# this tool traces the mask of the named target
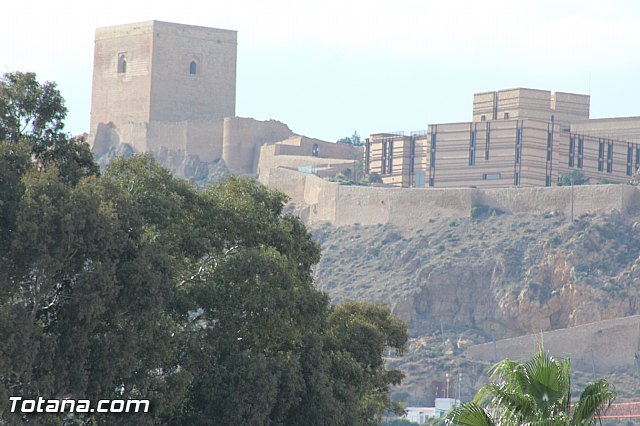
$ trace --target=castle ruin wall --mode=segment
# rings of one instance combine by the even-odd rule
[[[283,123],[274,120],[264,121],[259,121],[251,118],[233,117],[225,117],[223,127],[223,153],[222,157],[229,170],[234,173],[249,174],[253,174],[257,173],[259,152],[260,146],[266,144],[284,140],[292,136],[293,132]]]
[[[596,371],[608,371],[612,369],[634,367],[639,355],[640,335],[640,315],[608,320],[562,329],[501,340],[478,345],[470,346],[466,351],[466,356],[475,360],[494,362],[506,358],[513,360],[519,360],[528,359],[537,349],[539,344],[543,343],[545,349],[553,356],[570,358],[573,366],[586,370],[591,370],[595,366]]]
[[[319,178],[313,175],[279,168],[271,170],[268,177],[262,180],[271,187],[282,191],[290,196],[293,202],[301,207],[309,206],[308,224],[326,222],[339,226],[356,224],[365,225],[388,224],[404,227],[415,227],[427,222],[432,217],[469,217],[473,207],[482,205],[499,209],[508,214],[526,213],[539,214],[558,211],[568,217],[571,213],[571,187],[482,189],[470,188],[444,189],[410,189],[340,185]],[[611,212],[616,211],[632,214],[640,213],[640,196],[636,187],[625,185],[585,185],[573,187],[573,213],[576,218],[583,214]]]

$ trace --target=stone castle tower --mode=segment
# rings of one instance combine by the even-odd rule
[[[235,117],[237,32],[233,31],[155,21],[144,22],[96,29],[90,132],[89,140],[98,155],[121,143],[127,143],[139,152],[154,151],[162,148],[179,150],[200,156],[201,160],[210,161],[221,155],[211,146],[222,146],[221,136],[224,117]]]
[[[220,171],[257,176],[260,163],[265,171],[287,159],[287,167],[309,166],[317,163],[326,166],[329,156],[338,156],[338,163],[352,164],[354,158],[362,156],[352,148],[302,137],[290,139],[294,134],[285,124],[274,120],[262,121],[235,116],[237,35],[235,31],[154,21],[96,29],[90,133],[88,140],[99,163],[104,166],[118,154],[150,152],[160,163],[178,176],[196,180],[204,180]]]

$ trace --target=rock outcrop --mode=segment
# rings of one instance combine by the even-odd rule
[[[318,285],[336,299],[366,299],[389,304],[395,314],[408,322],[412,335],[428,334],[438,330],[441,323],[450,328],[472,329],[489,336],[501,338],[569,327],[601,320],[639,314],[637,281],[640,277],[640,238],[630,219],[616,213],[583,217],[572,224],[563,215],[511,215],[493,216],[482,220],[462,219],[434,219],[422,229],[407,230],[389,226],[365,227],[318,228],[315,234],[323,247],[323,258],[316,272]]]

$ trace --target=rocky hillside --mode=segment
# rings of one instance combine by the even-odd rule
[[[561,214],[530,215],[526,214],[508,215],[490,211],[473,214],[477,218],[453,219],[434,218],[423,228],[409,230],[385,226],[317,227],[313,235],[321,245],[323,257],[316,270],[317,284],[335,300],[356,299],[387,303],[395,314],[407,321],[412,337],[406,357],[389,362],[402,368],[408,376],[397,393],[410,404],[427,403],[434,397],[444,395],[444,376],[448,371],[453,377],[462,372],[461,395],[469,399],[482,381],[482,371],[487,366],[464,359],[463,349],[470,344],[530,333],[561,328],[640,313],[639,299],[640,267],[640,225],[632,218],[617,214],[583,216],[572,222]],[[456,388],[451,384],[450,395]]]
[[[320,227],[313,233],[322,246],[323,257],[315,272],[318,285],[336,300],[363,299],[388,303],[396,315],[406,320],[414,336],[439,330],[441,321],[445,327],[465,328],[501,338],[560,328],[639,313],[637,284],[640,277],[640,226],[632,219],[616,214],[579,217],[572,225],[566,217],[551,213],[542,216],[524,215],[493,215],[479,219],[434,219],[423,229],[406,230],[386,226]]]

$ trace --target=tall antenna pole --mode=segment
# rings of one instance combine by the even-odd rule
[[[445,398],[449,399],[449,382],[450,380],[449,373],[446,373],[446,389]]]

